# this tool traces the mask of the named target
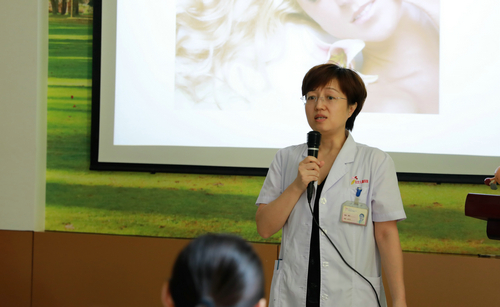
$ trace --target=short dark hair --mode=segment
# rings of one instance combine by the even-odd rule
[[[347,99],[348,105],[352,105],[357,103],[356,109],[346,123],[346,129],[352,131],[355,119],[361,110],[367,97],[367,93],[365,85],[362,79],[355,71],[348,68],[344,68],[332,63],[316,65],[308,71],[303,79],[302,88],[302,95],[304,96],[309,92],[324,87],[334,79],[338,81],[341,91],[346,95]]]
[[[208,234],[199,237],[191,242],[179,255],[174,265],[172,274],[169,284],[169,289],[175,306],[186,307],[205,306],[209,307],[224,306],[247,307],[255,306],[264,296],[264,276],[261,262],[251,245],[241,238],[233,235],[223,234]]]

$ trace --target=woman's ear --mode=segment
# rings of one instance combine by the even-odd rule
[[[349,118],[350,118],[355,110],[356,110],[357,106],[357,102],[356,102],[353,104],[348,106],[349,108]]]
[[[266,299],[264,298],[260,299],[259,302],[254,306],[257,307],[266,307]]]
[[[166,281],[163,285],[161,293],[161,300],[163,304],[164,307],[175,307],[171,294],[169,290],[169,283],[167,282]]]

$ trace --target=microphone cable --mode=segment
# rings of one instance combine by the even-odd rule
[[[332,245],[344,263],[353,271],[357,274],[368,283],[374,292],[375,294],[378,306],[381,307],[379,297],[376,290],[370,281],[367,279],[360,273],[349,264],[344,258],[336,246],[327,234],[321,227],[315,217],[311,206],[311,200],[309,200],[309,208],[311,212],[313,219],[313,220],[318,227],[321,231],[326,237]],[[317,194],[315,198],[319,196]]]

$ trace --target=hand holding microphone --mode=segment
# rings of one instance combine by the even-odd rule
[[[303,160],[299,163],[297,179],[296,177],[295,181],[298,187],[299,185],[301,189],[306,189],[307,193],[308,201],[310,202],[312,195],[314,191],[314,181],[318,181],[319,177],[320,168],[324,165],[324,161],[318,161],[317,156],[318,158],[319,147],[321,135],[320,132],[312,131],[308,133],[308,156]]]

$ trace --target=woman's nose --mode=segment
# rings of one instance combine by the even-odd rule
[[[318,97],[318,98],[316,102],[316,109],[323,109],[326,103],[326,101],[325,97],[322,96]]]

